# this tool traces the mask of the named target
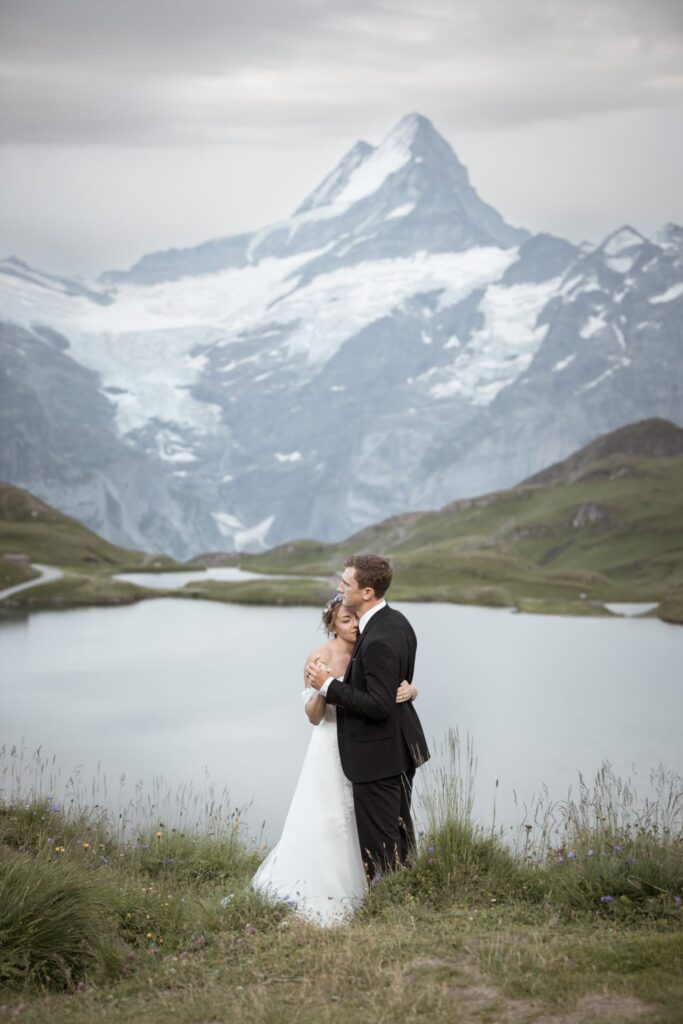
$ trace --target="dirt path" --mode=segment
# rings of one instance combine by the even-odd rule
[[[41,573],[41,577],[11,587],[0,592],[0,601],[19,592],[30,588],[48,583],[60,578],[63,574],[62,570],[52,567],[35,563],[32,567]]]

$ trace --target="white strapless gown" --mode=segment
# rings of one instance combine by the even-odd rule
[[[323,720],[314,727],[280,840],[263,862],[252,880],[252,887],[275,899],[287,901],[303,917],[321,926],[332,926],[349,918],[366,893],[366,878],[361,858],[353,804],[352,786],[343,773],[339,757],[335,707],[328,706]],[[302,694],[305,703],[317,692],[308,688]]]

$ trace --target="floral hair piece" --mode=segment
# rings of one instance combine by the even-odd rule
[[[337,594],[325,604],[322,611],[322,623],[325,630],[329,632],[335,615],[336,610],[340,605],[342,601],[342,594]]]

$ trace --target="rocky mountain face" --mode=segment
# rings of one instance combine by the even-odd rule
[[[396,512],[440,506],[456,498],[513,485],[606,432],[654,415],[683,424],[683,229],[670,224],[648,240],[626,226],[592,249],[511,226],[479,197],[450,146],[424,117],[410,114],[377,148],[359,142],[290,219],[252,234],[216,240],[194,248],[147,255],[128,272],[112,272],[89,284],[49,277],[12,258],[0,263],[1,425],[0,478],[26,488],[120,544],[187,557],[196,551],[262,548],[302,535],[333,541]]]

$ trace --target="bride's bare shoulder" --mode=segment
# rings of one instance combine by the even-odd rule
[[[327,655],[329,655],[331,649],[330,642],[326,642],[309,653],[305,660],[305,664],[317,658],[325,659]]]

